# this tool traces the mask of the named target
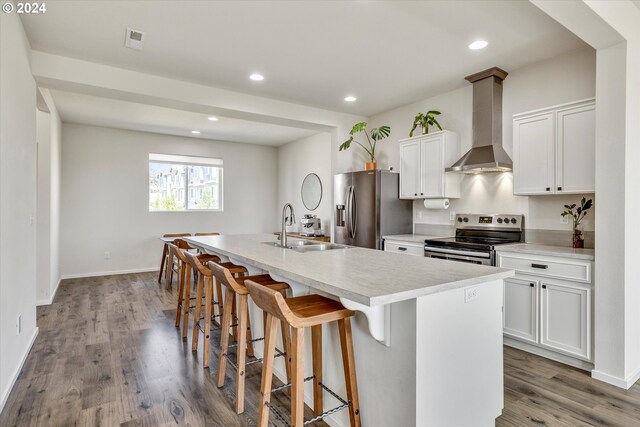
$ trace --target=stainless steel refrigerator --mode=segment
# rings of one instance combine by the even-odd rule
[[[363,171],[334,175],[334,242],[342,244],[377,249],[382,249],[382,237],[391,234],[406,234],[412,232],[412,200],[399,200],[399,174],[386,171]]]

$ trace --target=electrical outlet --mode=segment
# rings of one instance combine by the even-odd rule
[[[104,259],[107,260],[111,259],[111,255],[110,252],[104,252]]]
[[[561,224],[565,224],[565,225],[569,224],[569,220],[568,216],[561,216]]]
[[[468,303],[473,301],[477,299],[478,297],[478,289],[477,287],[473,287],[471,288],[465,288],[464,291],[464,295],[465,303]]]
[[[456,215],[455,211],[450,211],[450,221],[455,221],[455,217]]]
[[[21,315],[18,315],[16,322],[16,327],[17,335],[20,335],[21,333],[22,328]]]

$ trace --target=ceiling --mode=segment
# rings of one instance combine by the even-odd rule
[[[207,115],[192,112],[161,107],[56,90],[51,90],[52,97],[63,121],[107,127],[113,127],[132,130],[206,139],[276,146],[315,134],[317,131],[222,117],[217,121],[209,121]],[[191,129],[202,132],[197,135],[192,134]]]
[[[337,111],[367,116],[466,85],[463,76],[497,65],[508,71],[585,46],[583,42],[528,1],[326,1],[304,2],[256,1],[50,1],[45,14],[21,16],[33,49],[144,72]],[[124,48],[126,27],[147,32],[143,51]],[[466,46],[475,39],[486,39],[490,44],[485,50],[471,51]],[[87,113],[67,106],[63,114],[73,118]],[[253,72],[263,73],[265,81],[255,83],[247,78]],[[359,99],[350,105],[342,100],[348,94]]]

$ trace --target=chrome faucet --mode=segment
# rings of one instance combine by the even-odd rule
[[[287,238],[286,227],[287,225],[292,226],[295,222],[295,215],[293,206],[289,203],[286,203],[283,208],[282,215],[282,219],[281,242],[281,247],[285,248],[288,247],[287,242]],[[290,211],[290,215],[288,218],[286,215],[288,208]]]

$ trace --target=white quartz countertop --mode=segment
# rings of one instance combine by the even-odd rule
[[[502,245],[496,251],[503,252],[528,253],[529,254],[549,256],[559,256],[569,258],[589,260],[595,260],[595,253],[594,249],[577,249],[566,247],[523,243],[516,244]]]
[[[188,237],[184,239],[194,246],[232,258],[238,262],[245,263],[325,292],[369,306],[374,306],[407,300],[427,295],[514,276],[513,270],[437,259],[408,256],[403,254],[353,247],[342,249],[302,253],[292,250],[267,245],[262,242],[277,242],[276,236],[268,234],[252,235],[229,235]]]
[[[424,243],[426,239],[432,239],[443,238],[443,236],[426,235],[418,234],[403,234],[399,235],[386,235],[382,238],[386,240],[391,240],[409,242],[420,243]]]

